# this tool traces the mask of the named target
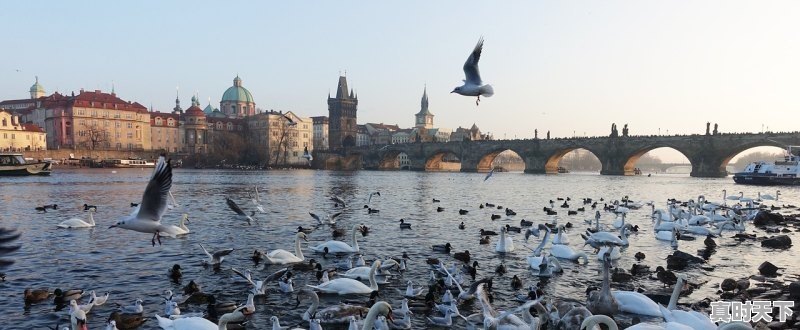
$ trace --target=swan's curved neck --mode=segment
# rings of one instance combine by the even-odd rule
[[[362,327],[362,330],[368,330],[366,329],[372,330],[374,327],[375,322],[380,311],[376,308],[371,308],[368,313],[365,319],[364,323]]]
[[[582,325],[581,329],[593,329],[601,324],[606,325],[609,330],[619,330],[619,329],[615,321],[609,317],[604,315],[594,315],[585,319]]]
[[[301,238],[297,235],[295,241],[295,253],[296,257],[300,259],[302,262],[304,259],[304,258],[301,247],[301,241],[300,243]]]
[[[535,251],[539,251],[536,254],[536,256],[539,256],[545,245],[549,239],[550,233],[550,229],[546,227],[546,231],[544,236],[542,240],[535,250]]]
[[[304,319],[306,319],[310,320],[314,314],[316,312],[319,305],[319,298],[317,294],[311,290],[310,295],[312,299],[312,303],[307,310],[304,315]]]
[[[185,224],[185,222],[187,218],[187,216],[183,216],[181,219],[180,224],[180,228],[188,231],[188,229]]]
[[[374,290],[378,290],[379,289],[376,281],[375,274],[378,267],[378,265],[377,260],[372,266],[369,273],[369,277],[370,289]]]
[[[352,246],[355,251],[358,251],[359,249],[357,241],[357,237],[358,227],[354,227],[352,231]]]
[[[609,267],[610,269],[610,261],[606,261],[604,256],[603,259],[603,273],[602,286],[601,290],[600,295],[606,296],[610,296],[610,272]]]
[[[95,226],[95,222],[93,218],[93,214],[91,213],[94,213],[90,211],[89,214],[90,225],[93,226]]]
[[[672,310],[676,309],[677,305],[677,301],[678,301],[681,290],[684,284],[684,279],[680,276],[679,276],[676,283],[669,301],[667,308],[668,310]]]

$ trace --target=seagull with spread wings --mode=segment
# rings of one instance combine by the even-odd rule
[[[293,119],[285,114],[283,114],[283,118],[287,120],[288,127],[289,126],[295,126],[298,124]]]
[[[161,243],[159,233],[168,231],[168,226],[161,224],[161,219],[167,208],[167,202],[172,183],[172,170],[170,161],[165,160],[165,156],[160,156],[150,180],[145,190],[140,204],[136,210],[113,225],[108,228],[112,228],[116,227],[140,232],[153,234],[152,243],[154,247],[157,240],[160,246]]]
[[[479,105],[481,95],[488,97],[490,97],[494,94],[493,87],[488,84],[483,84],[478,67],[483,45],[483,38],[481,37],[472,52],[463,66],[463,70],[465,74],[464,85],[455,88],[451,93],[456,93],[465,96],[477,96],[476,105]]]
[[[229,208],[235,212],[239,218],[243,218],[242,219],[247,221],[249,226],[253,223],[251,222],[258,222],[253,218],[255,215],[255,211],[251,211],[251,215],[247,215],[234,201],[227,197],[226,198],[226,202]]]

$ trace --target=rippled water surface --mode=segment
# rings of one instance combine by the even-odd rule
[[[180,239],[164,239],[162,246],[151,247],[149,234],[107,228],[130,210],[130,203],[139,201],[151,170],[69,169],[57,168],[52,177],[0,178],[0,224],[20,229],[23,248],[13,255],[17,262],[6,270],[6,282],[0,282],[0,312],[3,329],[41,329],[67,320],[67,309],[55,312],[52,301],[23,309],[24,288],[78,288],[111,293],[110,303],[94,308],[89,315],[89,329],[102,329],[116,302],[126,306],[139,297],[144,301],[145,314],[151,318],[141,329],[158,328],[152,314],[163,314],[162,290],[180,290],[190,279],[199,282],[204,291],[219,295],[219,300],[244,302],[250,287],[228,269],[253,269],[260,279],[277,270],[280,266],[255,267],[249,257],[253,250],[293,249],[293,234],[298,225],[314,226],[308,212],[334,212],[329,196],[336,193],[350,203],[336,225],[347,228],[363,223],[372,229],[367,237],[359,237],[359,244],[366,259],[398,257],[405,251],[410,255],[409,270],[381,288],[383,299],[399,307],[399,290],[409,278],[419,285],[427,285],[430,269],[424,258],[435,257],[452,264],[453,258],[445,254],[432,252],[429,245],[450,242],[456,251],[469,250],[480,265],[478,277],[493,275],[495,267],[504,261],[509,273],[495,278],[495,308],[506,309],[518,305],[510,286],[511,276],[517,273],[528,288],[539,280],[530,274],[525,258],[539,240],[526,243],[519,233],[513,237],[518,250],[502,257],[494,252],[494,244],[479,246],[479,229],[496,230],[503,224],[519,225],[519,220],[553,221],[541,211],[550,199],[571,196],[572,209],[579,207],[581,197],[618,199],[626,195],[635,200],[655,200],[658,208],[665,208],[666,198],[689,199],[702,194],[712,201],[721,201],[723,189],[753,197],[764,188],[735,185],[731,179],[698,179],[681,176],[617,177],[578,173],[552,176],[500,172],[484,183],[484,174],[473,173],[282,171],[260,172],[174,169],[173,192],[181,208],[168,211],[163,222],[175,225],[183,212],[189,213],[191,234]],[[686,271],[691,282],[708,282],[680,301],[685,304],[707,297],[719,297],[715,292],[722,278],[752,275],[765,259],[796,274],[797,247],[778,253],[761,248],[757,241],[736,242],[728,234],[716,242],[724,246],[708,260],[713,272],[695,268]],[[665,257],[673,251],[667,243],[654,240],[648,208],[630,212],[627,220],[643,229],[633,237],[617,266],[629,270],[637,251],[646,253],[645,265],[665,266]],[[600,285],[598,258],[591,256],[588,266],[562,262],[565,272],[547,282],[544,289],[549,295],[585,301],[586,285]],[[253,329],[270,329],[270,316],[278,316],[284,326],[298,323],[307,305],[305,301],[295,310],[295,295],[278,293],[275,282],[266,299],[256,300],[257,312],[247,327]],[[258,185],[267,213],[257,215],[260,225],[249,226],[237,219],[226,206],[224,196],[233,198],[246,210],[254,209],[247,196]],[[82,208],[83,203],[97,205],[96,229],[60,230],[55,224],[72,217],[89,218]],[[201,243],[212,249],[235,248],[218,273],[200,266],[205,256],[196,244]],[[569,216],[559,207],[558,223],[572,222],[577,228],[568,233],[573,247],[581,248],[579,233],[593,212]],[[303,252],[327,265],[339,259],[316,257],[308,247],[331,239],[330,228],[321,227],[310,235]],[[651,292],[668,292],[656,280],[640,279],[632,284]],[[176,262],[184,268],[183,284],[171,283],[166,271]],[[799,204],[798,189],[783,188],[780,203]],[[477,208],[484,201],[512,208],[518,215],[507,218],[502,210]],[[381,212],[369,215],[362,207],[370,192],[380,191],[383,196],[373,198],[372,206]],[[317,283],[312,273],[297,273],[295,288]],[[681,241],[680,250],[693,254],[703,247],[702,239],[690,242]],[[57,203],[60,209],[39,215],[34,206]],[[414,315],[414,328],[426,328],[424,315]],[[400,217],[413,224],[411,230],[399,230]],[[322,307],[335,303],[337,296],[323,296]],[[477,304],[460,309],[465,316],[478,310]],[[202,310],[203,305],[183,309],[184,313]],[[501,220],[489,220],[492,213],[504,215]],[[748,228],[748,232],[766,235],[760,230]],[[461,221],[467,225],[465,231],[457,228]],[[458,209],[470,210],[467,215],[459,215]],[[603,219],[608,223],[614,218],[607,214]],[[445,211],[435,212],[440,205]]]

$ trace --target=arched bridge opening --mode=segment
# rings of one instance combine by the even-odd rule
[[[406,170],[410,168],[410,163],[409,156],[405,152],[399,151],[387,151],[382,157],[380,163],[379,161],[378,169],[383,170],[399,170],[406,169]]]
[[[435,153],[428,157],[425,163],[425,171],[455,172],[461,171],[461,159],[454,153],[450,151],[444,150],[446,151],[439,151]]]
[[[545,174],[569,173],[571,171],[594,172],[600,172],[602,168],[602,164],[594,152],[584,148],[574,147],[557,151],[549,157],[545,165]]]
[[[691,172],[692,164],[688,157],[677,148],[666,146],[652,146],[638,151],[629,156],[623,167],[625,175],[646,175],[654,173],[683,174],[689,175]]]
[[[515,151],[511,149],[500,149],[489,153],[481,157],[477,165],[477,172],[488,172],[493,169],[505,172],[511,171],[518,172],[525,171],[526,168],[524,159]]]
[[[770,146],[757,146],[744,149],[746,146],[738,148],[730,155],[725,158],[722,163],[721,169],[725,169],[729,173],[741,171],[743,170],[745,166],[752,162],[761,161],[772,162],[778,160],[783,160],[786,155],[786,148],[772,145]],[[793,153],[797,154],[800,150],[793,150]]]

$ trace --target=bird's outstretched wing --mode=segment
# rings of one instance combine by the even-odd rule
[[[172,182],[172,171],[170,161],[166,161],[164,156],[160,156],[157,163],[151,178],[143,194],[142,201],[140,204],[137,218],[155,221],[160,221],[167,208],[167,201]]]
[[[311,212],[309,212],[310,216],[318,221],[322,222],[321,221],[321,220],[319,216]]]
[[[337,217],[341,215],[344,212],[340,212],[336,213],[330,216],[330,221],[334,221]]]
[[[282,116],[288,121],[288,125],[291,126],[293,126],[297,124],[293,119],[285,114]]]
[[[18,233],[14,230],[3,228],[0,227],[0,257],[4,256],[17,250],[22,246],[18,245],[9,245],[20,237],[20,233]],[[0,258],[0,268],[6,267],[14,263],[14,261]]]
[[[481,37],[475,47],[471,54],[466,61],[463,67],[464,72],[466,77],[465,82],[472,84],[478,85],[482,85],[482,80],[480,76],[478,65],[479,60],[481,55],[483,44],[483,38]]]
[[[231,199],[226,197],[226,202],[229,208],[239,215],[243,216],[247,216],[246,215],[242,209],[232,200]]]
[[[213,258],[212,254],[207,251],[202,244],[198,244],[206,255],[210,258]]]

